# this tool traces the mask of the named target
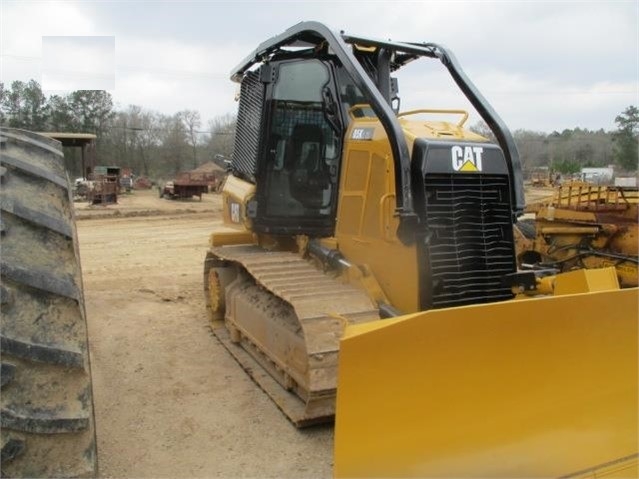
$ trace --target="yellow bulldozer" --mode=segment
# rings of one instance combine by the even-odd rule
[[[235,148],[223,193],[224,226],[212,232],[204,266],[205,297],[215,335],[296,427],[335,420],[335,476],[340,477],[461,477],[620,476],[637,473],[637,288],[620,290],[614,269],[580,270],[554,276],[518,270],[513,226],[525,208],[522,175],[517,149],[508,128],[467,77],[452,54],[439,44],[379,40],[336,32],[317,22],[303,22],[262,43],[232,71],[231,78],[240,85]],[[410,63],[424,59],[438,60],[495,135],[495,144],[465,128],[466,111],[422,109],[401,112],[397,72]]]

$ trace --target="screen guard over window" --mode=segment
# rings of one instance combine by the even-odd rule
[[[331,89],[331,72],[326,64],[318,60],[282,62],[278,67],[277,81],[273,87],[270,112],[270,126],[267,135],[267,155],[265,169],[266,184],[264,193],[266,217],[295,217],[309,220],[330,218],[334,213],[334,205],[337,182],[338,161],[340,153],[340,134],[335,102]]]

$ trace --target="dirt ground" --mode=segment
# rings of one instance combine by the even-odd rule
[[[139,191],[119,198],[119,205],[92,207],[76,203],[92,362],[100,476],[121,478],[138,477],[331,477],[332,471],[333,427],[324,426],[298,431],[241,369],[211,333],[208,327],[202,292],[202,271],[209,233],[219,221],[220,199],[219,195],[204,195],[202,201],[174,201],[159,199],[154,191]]]
[[[229,477],[308,477],[319,478],[332,476],[333,426],[321,426],[299,431],[293,427],[264,393],[253,383],[210,332],[206,317],[202,289],[202,269],[209,234],[220,221],[221,196],[213,194],[203,196],[202,201],[172,201],[158,198],[157,191],[150,190],[120,196],[118,205],[98,206],[75,203],[88,318],[101,477]],[[550,194],[553,190],[535,190],[526,194],[532,202]]]

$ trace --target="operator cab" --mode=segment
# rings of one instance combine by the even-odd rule
[[[259,77],[259,84],[253,80],[253,88],[262,89],[256,94],[262,98],[260,146],[255,167],[256,185],[256,197],[249,210],[256,231],[275,234],[306,234],[314,236],[328,236],[333,235],[337,205],[337,191],[344,136],[350,117],[348,112],[353,106],[367,103],[365,97],[336,58],[326,55],[319,58],[305,58],[301,57],[273,60],[261,66],[258,72],[249,73],[243,82],[250,84],[250,75]],[[252,95],[241,94],[240,103]],[[360,114],[368,110],[359,109]],[[243,109],[240,104],[240,118]]]
[[[341,153],[343,120],[335,105],[335,83],[333,67],[329,62],[316,59],[295,59],[272,62],[266,66],[273,81],[265,84],[265,105],[262,140],[263,148],[257,164],[257,176],[264,181],[257,181],[257,214],[254,220],[256,229],[281,234],[308,232],[330,228],[334,220],[338,174],[338,164]]]
[[[519,157],[512,136],[499,117],[467,78],[450,52],[438,45],[394,42],[336,34],[317,22],[304,22],[262,43],[232,71],[232,79],[241,84],[241,88],[234,153],[231,167],[233,175],[255,185],[255,192],[246,207],[246,216],[251,219],[251,229],[258,233],[285,235],[332,236],[335,230],[340,165],[349,119],[357,114],[376,117],[386,133],[392,161],[394,187],[395,215],[399,221],[396,235],[404,245],[411,245],[415,240],[420,220],[413,196],[421,191],[421,172],[415,170],[405,134],[398,118],[399,103],[397,82],[392,74],[415,59],[423,57],[439,59],[476,110],[492,130],[503,153],[508,177],[511,222],[522,212],[524,203],[523,186]],[[356,104],[369,107],[352,109]]]
[[[316,236],[333,235],[337,205],[337,192],[344,133],[348,124],[348,110],[364,97],[335,58],[328,55],[321,58],[291,58],[270,61],[259,69],[259,88],[263,88],[263,109],[261,113],[261,140],[255,168],[257,179],[255,200],[248,209],[256,231],[277,234],[306,234]],[[240,101],[248,96],[243,94]]]

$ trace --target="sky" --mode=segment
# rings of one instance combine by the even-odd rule
[[[115,36],[42,36],[41,87],[47,91],[71,91],[80,89],[103,90],[115,90]],[[78,63],[77,58],[82,58],[82,62]]]
[[[210,119],[236,112],[236,84],[230,81],[230,71],[262,42],[301,21],[319,21],[334,29],[361,36],[398,41],[439,43],[452,51],[468,76],[512,130],[525,129],[549,133],[569,128],[615,130],[614,118],[629,105],[639,105],[639,1],[546,1],[540,0],[478,1],[254,1],[127,1],[123,0],[61,1],[0,0],[0,80],[8,86],[13,80],[37,79],[48,94],[78,89],[78,84],[110,91],[118,110],[133,104],[169,115],[187,109],[200,111],[204,128]],[[401,108],[469,109],[471,125],[479,119],[438,60],[422,59],[399,72]]]

